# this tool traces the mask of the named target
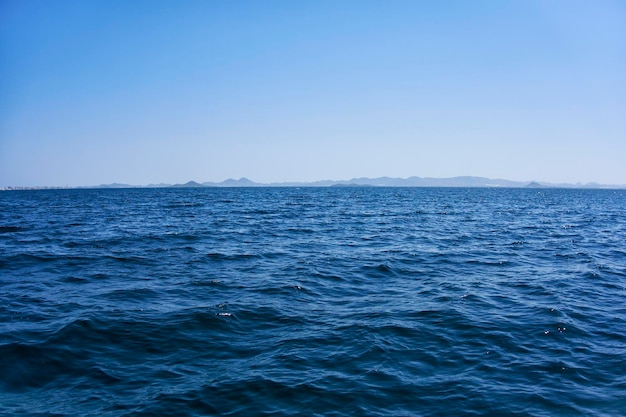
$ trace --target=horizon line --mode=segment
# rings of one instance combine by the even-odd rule
[[[572,183],[564,182],[555,183],[538,180],[510,180],[502,178],[494,178],[466,175],[450,177],[421,177],[417,176],[401,177],[391,177],[387,176],[375,177],[355,177],[348,180],[332,180],[328,179],[308,181],[257,182],[246,177],[234,178],[228,178],[222,181],[207,181],[201,182],[190,180],[184,183],[151,183],[144,185],[114,182],[95,185],[74,185],[4,186],[0,186],[0,190],[58,189],[128,188],[169,188],[212,187],[228,188],[255,187],[289,187],[308,186],[312,187],[347,186],[407,187],[449,187],[502,188],[540,187],[553,188],[626,188],[626,184],[604,184],[593,181]]]

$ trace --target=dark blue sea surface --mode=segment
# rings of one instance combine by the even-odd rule
[[[208,188],[188,189],[0,191],[0,415],[97,416],[226,415],[241,416],[436,416],[440,415],[597,416],[626,416],[626,190],[419,188]]]

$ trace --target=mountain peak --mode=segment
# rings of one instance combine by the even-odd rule
[[[176,184],[172,186],[175,187],[185,187],[189,188],[198,187],[203,187],[203,185],[198,183],[194,181],[188,181],[187,183],[181,184]]]

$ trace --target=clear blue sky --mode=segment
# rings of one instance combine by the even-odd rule
[[[363,176],[421,177],[483,176],[493,178],[566,182],[626,183],[626,2],[618,0],[418,1],[316,0],[306,1],[0,0],[0,186],[87,185],[116,182],[135,184],[218,181],[245,176],[259,182],[347,179]]]

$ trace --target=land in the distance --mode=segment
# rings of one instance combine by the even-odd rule
[[[557,188],[626,189],[626,184],[618,185],[614,184],[609,185],[592,182],[583,184],[579,183],[552,183],[533,181],[515,181],[503,179],[494,179],[472,176],[463,176],[448,178],[413,177],[406,178],[393,178],[389,177],[369,178],[365,177],[346,180],[326,180],[310,182],[296,182],[258,183],[246,178],[230,179],[220,182],[205,182],[201,183],[194,181],[178,184],[161,184],[135,185],[114,183],[95,186],[69,187],[5,187],[0,189],[5,190],[77,188],[190,188],[217,187],[458,187],[505,188]]]

